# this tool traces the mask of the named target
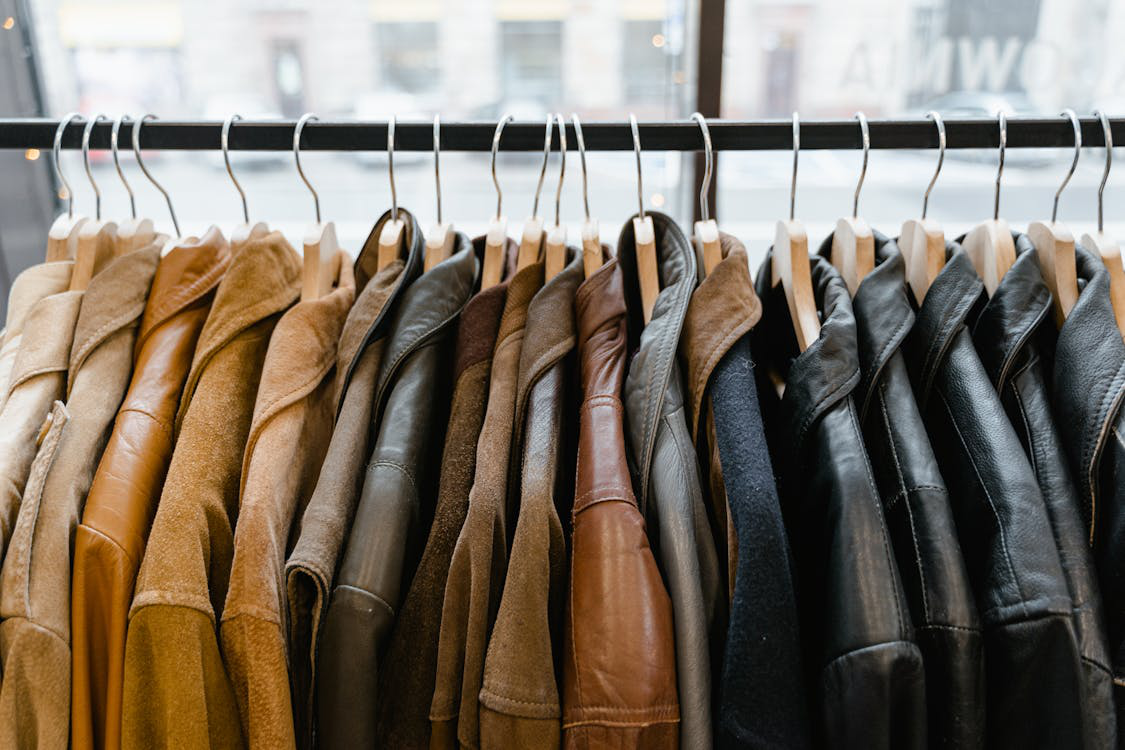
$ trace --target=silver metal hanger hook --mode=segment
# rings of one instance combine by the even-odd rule
[[[229,156],[229,132],[234,121],[243,119],[241,115],[234,114],[227,118],[223,125],[221,132],[221,147],[226,168],[229,176],[240,196],[241,200],[244,218],[244,222],[249,223],[248,206],[246,194],[233,172]]]
[[[637,191],[639,206],[639,217],[644,220],[645,216],[642,175],[641,154],[641,147],[639,129],[635,114],[630,113],[629,118],[631,132],[633,140],[636,159],[637,173]]]
[[[1007,127],[1006,116],[1002,110],[998,112],[999,138],[999,150],[998,169],[995,184],[994,209],[993,220],[999,220],[999,215],[1001,180],[1003,171],[1007,134]]]
[[[134,193],[128,182],[120,164],[118,147],[119,139],[119,131],[121,126],[126,119],[132,121],[131,116],[123,114],[114,123],[111,132],[111,149],[113,161],[117,172],[129,196],[131,215],[133,219],[137,218]]]
[[[1072,162],[1066,175],[1055,194],[1052,212],[1051,221],[1053,224],[1056,220],[1059,202],[1062,193],[1075,172],[1080,156],[1082,145],[1082,141],[1081,126],[1078,118],[1074,110],[1069,108],[1060,113],[1064,116],[1068,117],[1072,125],[1074,133],[1074,154]]]
[[[300,159],[300,143],[303,130],[306,124],[311,121],[317,121],[320,119],[313,113],[305,113],[297,122],[294,129],[293,142],[293,147],[295,163],[298,174],[313,196],[314,201],[315,215],[317,224],[321,224],[321,214],[318,194],[310,181],[305,174],[302,167]]]
[[[546,118],[545,129],[543,159],[533,202],[532,218],[538,217],[538,206],[548,164],[548,161],[551,150],[552,133],[554,122],[553,115],[548,114]]]
[[[54,136],[53,147],[54,164],[56,176],[63,187],[68,204],[68,217],[73,218],[73,192],[61,166],[61,140],[66,129],[74,119],[83,119],[81,115],[75,111],[62,116]]]
[[[1097,207],[1097,226],[1099,235],[1103,232],[1103,196],[1111,168],[1113,143],[1111,124],[1106,114],[1100,110],[1095,110],[1094,115],[1100,119],[1103,130],[1104,145],[1106,153],[1104,171],[1099,185]]]
[[[800,152],[800,123],[798,111],[794,111],[792,115],[792,136],[793,164],[790,195],[790,200],[789,221],[795,220],[795,201],[797,181],[799,150]]]
[[[503,130],[506,124],[514,119],[513,115],[505,113],[499,120],[494,133],[491,151],[491,174],[497,196],[497,200],[496,219],[499,220],[502,215],[502,191],[498,180],[496,167],[497,155]]]
[[[713,148],[708,126],[705,117],[699,112],[695,112],[690,117],[699,124],[705,153],[704,173],[699,194],[700,216],[703,222],[710,220],[708,200],[708,195],[713,174]]]
[[[392,114],[387,125],[387,143],[388,175],[390,184],[392,204],[391,213],[392,220],[397,221],[400,215],[397,200],[397,193],[394,176],[394,168],[393,163],[394,153],[396,122],[396,116]]]
[[[435,114],[433,122],[433,141],[436,203],[437,223],[442,224],[442,208],[439,157],[440,157],[440,114]]]
[[[560,166],[559,179],[555,199],[555,217],[554,226],[557,227],[561,225],[561,198],[564,181],[566,165],[567,144],[566,135],[566,126],[561,113],[556,113],[555,117],[558,126],[560,143]]]
[[[100,190],[94,178],[89,159],[89,143],[93,128],[99,121],[108,121],[109,118],[102,114],[98,114],[92,119],[88,120],[83,131],[82,142],[82,151],[85,170],[89,181],[95,194],[95,203],[96,207],[95,216],[96,220],[101,221],[101,195]]]
[[[924,193],[922,213],[921,218],[925,220],[927,213],[929,197],[941,171],[945,154],[947,140],[944,122],[940,114],[936,111],[929,111],[926,115],[927,118],[934,120],[938,134],[938,142],[939,156],[935,171]]]
[[[861,190],[864,183],[868,165],[870,146],[870,138],[868,122],[864,113],[861,111],[856,113],[855,117],[859,122],[861,134],[861,142],[863,153],[861,170],[854,194],[853,203],[853,218],[858,218],[858,207]]]
[[[577,113],[572,113],[571,117],[575,132],[575,136],[580,156],[582,175],[582,183],[583,199],[585,219],[589,221],[590,217],[586,165],[586,155],[583,134],[581,124]]]
[[[153,114],[146,114],[137,121],[133,128],[133,140],[132,145],[136,161],[142,172],[153,185],[163,196],[166,202],[173,225],[178,237],[181,233],[178,222],[169,193],[153,176],[144,163],[141,154],[140,140],[142,126],[146,121],[159,119]]]

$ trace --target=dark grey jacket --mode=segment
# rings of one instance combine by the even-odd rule
[[[971,340],[965,321],[974,319],[986,301],[983,285],[959,244],[947,245],[947,262],[930,287],[903,348],[914,389],[942,474],[948,485],[960,542],[985,632],[987,745],[991,747],[1073,747],[1082,730],[1082,664],[1071,614],[1071,601],[1044,500],[1030,464]]]
[[[901,347],[916,318],[905,284],[903,257],[894,241],[875,233],[876,266],[859,284],[853,299],[857,328],[860,380],[855,392],[862,430],[876,479],[925,670],[929,746],[936,748],[982,748],[985,740],[985,698],[983,633],[955,527],[948,492],[915,400]],[[830,257],[831,235],[818,250],[822,257]]]
[[[427,517],[432,516],[440,453],[446,421],[453,324],[472,292],[479,264],[467,237],[458,234],[458,252],[423,275],[407,289],[394,316],[376,386],[372,420],[377,436],[367,467],[360,498],[331,597],[318,654],[319,688],[317,695],[318,746],[328,748],[373,747],[376,743],[375,726],[380,656],[425,540]]]
[[[762,320],[754,331],[754,358],[758,366],[758,392],[796,566],[797,595],[808,689],[812,703],[817,746],[835,748],[920,748],[926,745],[926,713],[923,659],[917,645],[872,470],[864,446],[853,392],[860,381],[855,320],[845,283],[824,258],[812,257],[812,280],[822,325],[818,339],[800,354],[782,286],[770,287],[772,251],[759,271],[756,287],[763,304]],[[769,372],[785,380],[784,396],[779,398]]]
[[[618,241],[619,261],[624,274],[630,351],[635,351],[624,385],[624,401],[631,471],[640,507],[648,522],[649,536],[668,587],[673,606],[681,723],[681,748],[712,748],[712,659],[724,640],[726,593],[722,590],[718,559],[704,503],[694,447],[686,420],[682,385],[676,359],[679,336],[696,277],[695,252],[677,225],[668,216],[650,211],[654,225],[661,289],[648,324],[643,324],[632,221],[627,221]]]

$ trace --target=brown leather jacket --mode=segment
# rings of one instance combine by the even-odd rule
[[[136,575],[173,447],[173,424],[198,338],[208,314],[218,284],[230,261],[229,245],[214,226],[201,239],[179,246],[160,261],[141,323],[136,346],[136,362],[130,387],[116,417],[115,426],[95,475],[75,537],[71,611],[73,664],[71,744],[73,748],[121,747],[121,705],[127,618]]]
[[[575,305],[578,329],[578,344],[584,402],[581,406],[572,539],[571,577],[565,622],[563,684],[563,740],[566,747],[600,748],[676,748],[679,741],[679,711],[671,602],[662,581],[631,486],[626,457],[621,394],[625,365],[626,325],[622,274],[616,261],[611,259],[577,289]]]

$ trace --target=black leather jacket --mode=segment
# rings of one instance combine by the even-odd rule
[[[986,301],[983,285],[959,244],[947,245],[947,262],[930,287],[903,349],[918,403],[949,490],[962,549],[985,631],[986,685],[986,719],[989,747],[1072,747],[1082,731],[1082,681],[1079,649],[1071,615],[1071,602],[1045,506],[1035,475],[973,345],[966,324]]]
[[[772,250],[759,271],[756,287],[763,304],[762,320],[753,332],[760,396],[784,514],[792,542],[808,687],[815,693],[812,714],[818,717],[817,746],[847,748],[920,748],[926,746],[926,714],[923,657],[914,639],[910,616],[860,428],[853,392],[860,380],[855,321],[847,288],[839,275],[824,258],[812,257],[812,279],[823,324],[818,339],[799,355],[788,307],[781,286],[770,287]],[[768,374],[771,370],[786,380],[784,395],[780,400]]]
[[[426,516],[432,514],[437,473],[448,400],[452,325],[472,292],[479,262],[467,237],[458,234],[458,252],[423,275],[408,288],[394,317],[376,386],[372,423],[377,436],[364,478],[363,487],[329,605],[318,656],[319,686],[317,701],[318,744],[322,747],[373,747],[376,743],[375,727],[380,657],[402,598],[425,542]]]
[[[876,266],[860,283],[853,298],[861,379],[854,393],[863,431],[925,668],[929,746],[936,748],[983,748],[985,740],[985,697],[983,635],[966,568],[957,537],[949,496],[915,400],[900,347],[916,318],[905,286],[903,257],[894,241],[875,233]],[[823,258],[830,255],[832,236],[819,249]]]
[[[1079,492],[1068,467],[1063,442],[1050,406],[1051,363],[1057,334],[1050,293],[1042,279],[1035,248],[1027,235],[1012,233],[1018,256],[973,324],[973,342],[1032,466],[1043,496],[1070,597],[1083,671],[1083,720],[1081,746],[1087,748],[1108,748],[1116,745],[1116,723],[1113,709],[1112,682],[1101,600],[1085,529],[1079,513]]]
[[[1109,276],[1100,258],[1080,246],[1076,248],[1076,266],[1080,295],[1058,334],[1053,369],[1052,400],[1062,444],[1078,489],[1079,509],[1093,552],[1107,619],[1108,645],[1112,660],[1117,727],[1125,726],[1125,578],[1125,465],[1125,414],[1120,407],[1125,397],[1125,345],[1116,324],[1109,293]]]

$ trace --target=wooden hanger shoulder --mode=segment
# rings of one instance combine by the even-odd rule
[[[486,235],[484,259],[481,277],[481,290],[487,289],[498,284],[502,279],[505,262],[507,238],[507,222],[503,216],[491,219]]]
[[[930,286],[945,265],[945,246],[944,233],[940,225],[929,219],[913,219],[905,222],[901,229],[898,245],[904,261],[906,281],[918,305],[922,304]]]
[[[395,218],[387,221],[384,225],[378,238],[377,259],[377,269],[381,270],[402,256],[402,252],[404,240],[405,224],[403,220]]]
[[[1034,222],[1029,226],[1028,235],[1036,251],[1037,258],[1044,281],[1051,293],[1056,323],[1060,327],[1078,299],[1075,251],[1075,242],[1072,234],[1065,226],[1057,222]]]
[[[632,219],[634,235],[637,267],[644,324],[650,322],[656,299],[660,291],[660,282],[655,244],[655,232],[653,222],[650,216],[639,216]]]
[[[521,270],[538,261],[542,250],[544,235],[542,219],[536,216],[531,216],[524,224],[517,257],[517,270]]]
[[[567,233],[566,226],[561,224],[553,227],[547,235],[545,246],[545,280],[550,280],[563,270],[566,264],[567,251],[566,247]]]
[[[1015,261],[1015,249],[1010,230],[1006,221],[1002,219],[995,219],[984,222],[973,229],[966,237],[963,243],[963,247],[982,281],[989,296],[994,293],[1000,281]]]
[[[313,224],[303,238],[303,260],[301,301],[309,301],[319,299],[331,293],[338,271],[340,249],[334,222]]]
[[[75,257],[75,263],[71,278],[70,291],[85,291],[91,280],[114,255],[115,247],[116,223],[95,220],[86,222],[79,233]]]
[[[253,224],[247,223],[243,223],[236,226],[231,234],[230,240],[233,251],[240,248],[247,243],[265,236],[270,232],[269,228],[267,224],[263,222],[254,222]]]
[[[860,283],[874,268],[874,238],[871,229],[863,219],[856,217],[840,219],[837,223],[831,246],[831,262],[842,275],[850,294],[854,295]]]
[[[819,337],[820,322],[812,283],[807,234],[803,226],[798,221],[779,221],[776,225],[771,268],[771,283],[774,287],[780,282],[785,293],[799,348],[803,352]]]
[[[426,233],[425,242],[424,271],[428,271],[452,256],[455,242],[455,233],[450,223],[437,223]]]
[[[89,219],[84,216],[70,216],[64,213],[55,220],[49,230],[48,235],[46,253],[46,261],[51,262],[74,259],[76,251],[78,237],[81,229]]]
[[[143,218],[131,218],[119,224],[117,228],[117,250],[120,255],[144,247],[152,242],[156,236],[154,224],[151,219]]]
[[[1125,335],[1125,271],[1122,260],[1120,247],[1114,239],[1100,232],[1092,235],[1088,234],[1083,235],[1081,243],[1089,250],[1098,254],[1108,271],[1110,279],[1110,294],[1116,322],[1119,330]]]
[[[722,251],[717,224],[714,220],[696,221],[694,227],[693,239],[699,264],[704,277],[710,274],[713,270],[722,260]]]
[[[584,275],[587,279],[603,265],[602,250],[598,223],[596,219],[591,218],[584,222],[582,230],[582,247]]]

